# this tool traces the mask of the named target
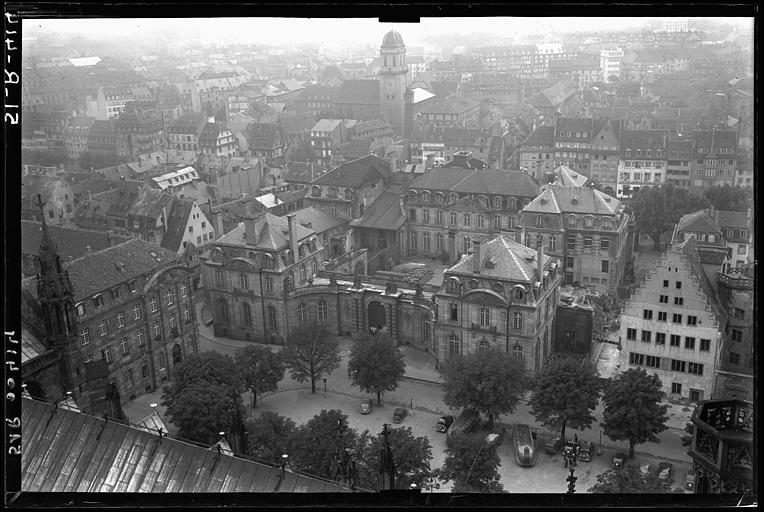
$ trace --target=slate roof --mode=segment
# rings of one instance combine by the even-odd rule
[[[555,126],[544,125],[536,128],[522,143],[522,145],[547,146],[552,147],[554,144]]]
[[[707,131],[692,131],[691,140],[695,141],[695,147],[720,148],[737,148],[737,132],[730,130],[721,130]]]
[[[292,183],[302,183],[307,184],[312,182],[316,177],[328,170],[324,167],[314,163],[311,171],[311,163],[305,162],[290,162],[287,164],[288,170],[283,176],[284,181]]]
[[[538,187],[531,177],[520,171],[489,169],[466,171],[461,168],[435,168],[429,172],[413,180],[408,187],[412,189],[436,190],[461,193],[467,193],[493,195],[504,195],[524,197],[535,197],[538,193]]]
[[[469,146],[489,146],[490,134],[481,130],[456,127],[450,127],[443,129],[431,129],[419,130],[412,135],[411,141],[415,143],[442,143],[449,146],[458,146],[462,147]]]
[[[161,212],[163,207],[171,207],[174,196],[161,190],[148,188],[141,191],[140,195],[132,204],[127,214],[131,216],[154,218],[158,217]]]
[[[537,251],[513,241],[504,235],[500,235],[483,243],[480,248],[481,258],[480,275],[505,280],[530,283],[534,281],[534,277],[537,266]],[[469,254],[458,261],[455,265],[444,271],[447,274],[465,274],[474,275],[473,268],[474,254]],[[542,266],[546,266],[552,258],[542,253]],[[494,265],[486,264],[490,260]]]
[[[78,258],[86,254],[89,246],[91,251],[97,252],[110,246],[110,238],[107,233],[100,231],[95,231],[48,224],[47,229],[57,249],[59,256],[64,260],[71,258]],[[35,255],[39,253],[42,236],[42,223],[21,219],[21,254],[28,255]]]
[[[417,110],[421,113],[430,114],[460,114],[470,109],[477,107],[478,103],[471,99],[455,95],[451,95],[447,97],[436,97]]]
[[[346,162],[315,179],[313,183],[320,185],[330,185],[346,187],[357,189],[365,185],[378,182],[389,177],[391,173],[389,163],[373,155]]]
[[[160,246],[177,254],[181,248],[182,240],[185,234],[187,223],[195,202],[195,200],[175,198],[172,203],[172,208],[168,211],[167,226],[167,230],[162,239]]]
[[[288,218],[276,216],[269,213],[263,213],[254,220],[257,234],[257,240],[253,244],[251,240],[246,240],[246,228],[245,223],[241,223],[235,228],[228,233],[219,238],[215,243],[234,245],[245,245],[249,247],[255,247],[268,250],[279,250],[289,247],[289,241]],[[310,237],[316,232],[297,223],[295,225],[295,233],[298,241]]]
[[[560,166],[554,171],[557,178],[557,183],[562,186],[571,187],[583,187],[589,179],[587,177],[565,166]]]
[[[379,107],[380,101],[379,80],[345,80],[338,86],[333,99],[333,103],[370,104]]]
[[[338,126],[342,125],[343,121],[342,119],[320,119],[316,124],[311,127],[310,132],[330,132],[335,130]]]
[[[351,221],[351,226],[356,227],[373,229],[394,230],[399,230],[406,220],[401,207],[400,193],[387,191],[381,194],[377,198],[371,205],[365,209],[364,214],[361,218]]]
[[[385,34],[384,39],[383,37],[382,47],[397,47],[404,46],[403,40],[400,34],[396,30],[391,30]]]
[[[54,406],[46,403],[24,398],[22,405],[22,433],[26,448],[22,453],[21,470],[22,490],[26,492],[135,492],[154,493],[177,492],[347,492],[348,490],[336,483],[287,471],[280,482],[281,469],[230,455],[166,436],[159,436],[132,425],[127,425]]]
[[[340,145],[339,151],[343,157],[349,160],[355,160],[371,154],[371,139],[354,138],[347,142]]]
[[[542,91],[533,97],[529,102],[533,107],[557,107],[559,106],[577,91],[577,86],[571,82],[565,81],[559,81],[550,87]]]
[[[305,114],[300,114],[284,115],[280,116],[278,121],[279,125],[285,134],[296,134],[309,131],[316,121],[316,116],[307,113]]]
[[[750,229],[752,227],[747,217],[747,212],[727,211],[718,211],[718,223],[721,228],[746,228]]]
[[[602,192],[590,187],[571,187],[552,184],[523,208],[523,212],[546,213],[570,213],[600,215],[612,215],[616,213],[621,202],[617,199],[613,198]]]
[[[707,210],[697,210],[699,211],[688,213],[681,217],[677,225],[678,230],[695,232],[698,233],[720,233],[721,229],[719,225],[717,225],[714,219],[709,215]]]
[[[161,266],[177,261],[178,256],[174,253],[138,238],[134,238],[124,242],[83,257],[64,263],[64,269],[68,271],[76,302],[147,273]],[[120,264],[124,264],[125,271],[120,270]],[[31,284],[36,284],[36,278],[32,278]],[[156,254],[156,258],[150,254]]]
[[[300,225],[319,233],[323,232],[342,225],[348,223],[348,220],[334,216],[314,207],[308,207],[294,212],[295,216],[295,221]]]
[[[227,129],[220,123],[213,123],[207,122],[204,127],[199,137],[199,144],[203,146],[210,147],[215,147],[217,143],[217,139],[220,134]]]
[[[666,149],[667,131],[663,130],[622,130],[621,146],[625,149]],[[639,158],[650,158],[644,156]]]
[[[491,210],[483,205],[473,196],[467,196],[445,205],[443,209],[449,210],[453,210],[461,212],[474,212],[479,213],[488,212]]]
[[[698,278],[699,284],[702,290],[705,294],[719,322],[720,326],[724,324],[725,318],[725,310],[701,263],[697,243],[695,236],[690,236],[683,242],[676,245],[672,250],[677,250],[684,255],[691,267],[693,272]]]
[[[193,134],[199,137],[207,122],[207,116],[202,113],[193,113],[189,114],[185,114],[169,126],[167,130],[169,134]]]
[[[266,150],[270,150],[277,146],[279,142],[279,133],[278,126],[273,123],[250,123],[245,130],[245,136],[247,140],[250,150],[256,150],[261,149]]]

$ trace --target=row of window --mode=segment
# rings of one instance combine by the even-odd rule
[[[105,304],[104,293],[99,293],[92,298],[93,304],[96,311],[104,308]],[[122,290],[120,286],[111,290],[111,301],[118,301],[122,296]],[[166,291],[167,305],[170,306],[174,304],[175,300],[175,291],[171,289]],[[78,316],[84,316],[86,312],[85,301],[75,305],[76,311]],[[127,284],[128,293],[135,293],[137,290],[137,281],[132,281]],[[188,294],[187,284],[184,281],[180,286],[181,297],[185,298]],[[152,296],[152,312],[156,312],[156,298]],[[139,308],[139,304],[134,307]],[[136,319],[140,318],[139,315]]]
[[[443,212],[440,210],[435,210],[435,216],[431,217],[429,209],[422,209],[422,223],[427,224],[432,223],[438,225],[443,225]],[[476,228],[487,228],[487,218],[485,214],[477,214],[476,219]],[[462,216],[462,225],[465,227],[472,227],[472,215],[465,212]],[[449,226],[458,226],[459,217],[457,212],[450,212],[449,217]],[[501,229],[502,222],[502,216],[497,214],[493,216],[493,227],[496,229]],[[417,210],[413,208],[409,210],[409,221],[413,222],[417,222]],[[508,215],[507,220],[508,229],[514,228],[514,217]]]
[[[696,337],[685,336],[685,341],[684,348],[687,349],[694,350],[696,343]],[[642,329],[640,338],[642,342],[648,343],[652,342],[652,331]],[[665,345],[666,339],[666,333],[660,332],[655,332],[655,341],[656,345]],[[710,351],[710,346],[711,340],[707,339],[701,338],[699,344],[699,350],[706,352]],[[670,337],[670,346],[675,347],[680,347],[681,343],[681,335],[671,334]],[[627,340],[636,341],[637,339],[637,330],[634,328],[627,328]]]
[[[567,235],[566,239],[567,243],[567,250],[576,250],[576,235]],[[583,249],[588,250],[594,249],[594,244],[593,237],[583,237]],[[599,242],[599,250],[609,250],[609,246],[610,240],[607,238],[601,238]],[[549,250],[556,250],[556,237],[550,235],[549,240]],[[527,234],[526,236],[526,246],[530,241]]]
[[[459,198],[459,195],[453,192],[446,195],[440,192],[431,193],[427,191],[418,192],[415,190],[409,190],[408,197],[409,202],[419,202],[439,204],[448,204],[456,202]],[[514,210],[518,202],[521,208],[529,203],[529,199],[517,199],[509,196],[506,200],[506,208]],[[504,209],[504,198],[496,196],[490,200],[490,207],[494,209]],[[489,208],[489,199],[485,196],[481,195],[476,197],[477,201],[484,207]]]
[[[704,364],[701,363],[689,362],[681,360],[671,359],[671,371],[681,372],[701,376],[703,375]],[[629,355],[629,363],[633,365],[642,366],[659,369],[661,361],[659,357],[646,355],[638,353],[630,352]]]
[[[490,325],[491,312],[489,308],[483,307],[479,307],[479,324],[486,327]],[[523,331],[524,321],[524,313],[514,312],[512,316],[512,329],[519,331]],[[449,303],[448,312],[448,317],[450,322],[459,322],[459,303]],[[505,313],[503,312],[502,318]]]
[[[104,319],[99,322],[97,334],[102,337],[109,333],[109,327],[108,320]],[[80,338],[83,346],[89,344],[90,340],[90,329],[85,327],[80,330]],[[155,338],[159,338],[161,334],[161,326],[159,320],[155,320],[152,327],[152,331]],[[168,322],[171,329],[178,329],[177,317],[175,313],[171,313],[168,318]],[[122,328],[125,324],[125,316],[123,312],[119,312],[116,317],[116,324],[117,328]],[[186,307],[183,312],[184,321],[190,322],[192,318],[190,309]],[[136,335],[139,341],[139,346],[143,345],[143,331],[141,328]],[[140,309],[137,304],[134,310],[134,317],[136,320],[140,318]]]

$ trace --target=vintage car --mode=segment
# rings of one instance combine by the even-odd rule
[[[394,410],[393,418],[393,422],[396,423],[402,423],[404,418],[407,416],[407,409],[399,407]]]
[[[614,455],[611,462],[611,467],[614,469],[619,470],[623,469],[625,464],[626,458],[625,454],[619,452]]]
[[[657,470],[657,477],[661,480],[667,482],[671,482],[672,480],[673,465],[668,462],[659,462]]]
[[[555,455],[561,452],[563,444],[561,438],[555,438],[552,440],[547,440],[544,445],[545,452],[549,455]]]
[[[695,489],[696,481],[696,474],[694,470],[690,470],[687,474],[685,482],[685,488],[689,490],[693,490]]]
[[[372,409],[373,405],[373,400],[370,398],[364,398],[361,402],[360,409],[360,413],[365,415],[370,413]]]
[[[437,432],[443,433],[447,432],[449,428],[454,421],[454,417],[450,415],[446,415],[439,418],[438,422],[435,428]]]
[[[590,462],[592,458],[594,451],[594,442],[588,442],[584,441],[580,443],[577,456],[579,460],[585,462]]]
[[[521,466],[528,467],[533,466],[536,460],[535,441],[536,437],[527,424],[519,424],[515,426],[514,442],[516,463]]]
[[[502,426],[494,426],[494,428],[487,434],[485,439],[487,444],[491,444],[500,445],[505,437],[506,432],[506,428]]]

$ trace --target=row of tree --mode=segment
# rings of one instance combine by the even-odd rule
[[[657,187],[642,187],[637,190],[629,201],[629,205],[633,210],[638,231],[648,234],[653,240],[654,250],[658,251],[662,249],[660,239],[662,234],[671,231],[683,216],[689,213],[713,206],[720,211],[733,211],[744,212],[753,207],[753,194],[751,188],[747,188],[727,185],[709,188],[704,191],[702,196],[671,184],[665,184]]]

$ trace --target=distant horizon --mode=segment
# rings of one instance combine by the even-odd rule
[[[63,19],[22,19],[22,29],[28,41],[30,34],[40,32],[65,36],[81,36],[88,39],[112,40],[120,37],[140,36],[150,40],[158,36],[171,36],[176,40],[188,33],[184,41],[257,43],[270,45],[323,44],[328,46],[353,43],[357,46],[378,46],[384,34],[393,29],[399,32],[407,46],[420,46],[428,38],[440,36],[468,36],[472,34],[482,34],[515,39],[544,34],[554,37],[577,32],[631,30],[642,28],[649,24],[675,18],[621,17],[547,17],[475,17],[471,18],[422,18],[420,23],[381,23],[375,18],[217,18],[212,28],[208,18],[179,18]],[[723,25],[733,24],[744,30],[748,28],[753,39],[753,18],[697,18],[687,17],[687,19]]]

